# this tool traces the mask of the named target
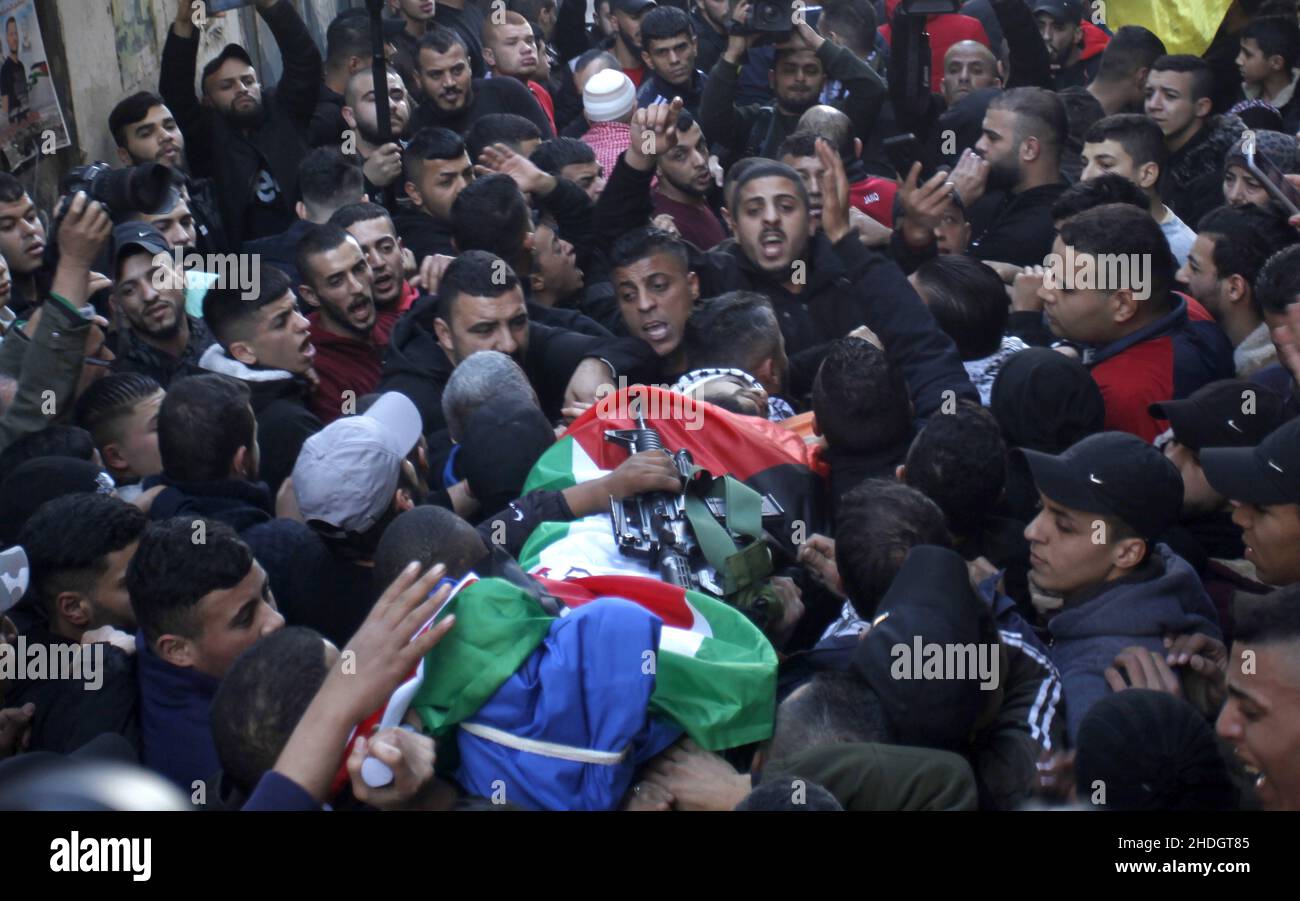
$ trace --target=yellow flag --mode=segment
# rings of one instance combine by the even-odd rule
[[[1170,54],[1190,54],[1200,56],[1209,46],[1233,0],[1097,0],[1093,4],[1093,23],[1105,25],[1114,31],[1125,25],[1141,25],[1161,38]]]

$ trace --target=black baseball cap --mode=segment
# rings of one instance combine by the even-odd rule
[[[230,59],[237,59],[250,66],[254,65],[251,57],[243,47],[235,43],[230,43],[225,46],[218,55],[208,62],[203,68],[200,85],[204,85],[208,77]]]
[[[1183,499],[1183,482],[1177,469],[1160,451],[1133,435],[1121,432],[1105,432],[1085,438],[1058,456],[1027,449],[1018,450],[1029,466],[1038,490],[1049,499],[1069,509],[1108,516],[1123,522],[1145,539],[1156,540],[1178,521]]]
[[[1078,24],[1082,21],[1082,7],[1079,0],[1039,0],[1033,4],[1033,13],[1046,12],[1059,22]]]
[[[1233,500],[1260,506],[1300,504],[1300,418],[1289,422],[1273,432],[1255,447],[1212,448],[1201,452],[1200,461],[1208,482],[1217,492]]]
[[[612,0],[612,11],[621,12],[627,15],[637,17],[652,8],[658,5],[655,0]]]
[[[112,232],[111,253],[112,277],[116,281],[118,266],[123,256],[132,249],[141,249],[153,256],[160,254],[171,254],[172,250],[171,245],[156,227],[149,223],[136,221],[116,225]]]
[[[1155,418],[1169,422],[1177,442],[1197,452],[1204,448],[1255,447],[1286,421],[1285,404],[1281,396],[1267,387],[1239,379],[1227,379],[1207,384],[1185,399],[1151,404],[1148,411]]]

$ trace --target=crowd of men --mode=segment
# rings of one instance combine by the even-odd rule
[[[1081,0],[971,0],[926,20],[929,68],[907,0],[824,0],[773,33],[755,27],[756,0],[594,0],[388,0],[386,85],[377,83],[367,11],[342,11],[318,47],[292,0],[252,0],[283,64],[274,86],[237,43],[204,60],[191,0],[170,0],[157,89],[120,98],[105,121],[122,167],[163,166],[166,188],[150,210],[105,205],[85,183],[41,209],[20,172],[0,179],[0,805],[43,806],[49,779],[107,759],[172,782],[192,804],[230,809],[471,809],[514,804],[475,796],[438,766],[456,750],[415,728],[388,727],[344,746],[429,650],[457,635],[454,617],[411,638],[467,572],[530,580],[514,562],[533,527],[609,512],[610,501],[683,487],[668,455],[644,450],[585,487],[524,492],[527,472],[564,429],[620,386],[655,385],[802,436],[817,476],[810,503],[827,514],[777,571],[783,613],[765,632],[779,660],[771,736],[718,754],[684,740],[637,766],[623,809],[1009,809],[1058,804],[1126,809],[1300,809],[1300,208],[1300,30],[1296,0],[1240,0],[1202,56],[1168,53],[1161,36],[1133,24],[1113,29]],[[995,649],[998,691],[969,691],[949,674],[904,684],[888,663],[896,644],[973,637]],[[102,655],[95,683],[30,666],[74,648]],[[368,758],[392,770],[387,786],[362,776]]]

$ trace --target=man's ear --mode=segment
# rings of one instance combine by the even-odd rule
[[[349,129],[356,129],[357,125],[357,122],[354,110],[349,106],[343,106],[341,111],[342,116]]]
[[[897,481],[905,483],[906,481],[906,468],[905,464],[898,464],[895,469],[895,477]]]
[[[652,70],[651,57],[649,53],[644,50],[642,50],[640,54],[644,67],[648,69]]]
[[[530,231],[526,235],[522,245],[523,249],[527,251],[531,254],[535,247],[535,231]]]
[[[424,205],[423,197],[416,184],[410,181],[405,181],[403,187],[404,192],[413,204],[417,207],[423,209]]]
[[[446,354],[451,358],[454,348],[451,331],[448,323],[439,317],[435,317],[433,321],[435,336],[439,344]]]
[[[1141,563],[1145,556],[1147,548],[1147,543],[1144,539],[1136,538],[1127,538],[1115,543],[1112,556],[1113,564],[1116,568],[1124,570],[1131,570],[1135,568]]]
[[[128,469],[128,465],[118,445],[113,441],[104,445],[100,449],[102,458],[105,464],[109,469],[117,471],[124,471]]]
[[[725,205],[718,208],[729,233],[734,235],[736,230],[734,221],[728,209]]]
[[[1250,283],[1239,274],[1232,274],[1223,280],[1229,297],[1233,303],[1238,303],[1247,298],[1250,291]]]
[[[693,271],[688,273],[687,277],[689,296],[693,303],[699,300],[700,293],[699,282],[697,274]]]
[[[170,634],[165,634],[156,641],[155,651],[160,658],[178,668],[191,668],[195,666],[197,654],[192,642],[188,639]]]
[[[862,140],[859,138],[854,138],[854,159],[860,159],[862,154],[863,146]]]
[[[412,509],[415,505],[409,488],[401,487],[394,492],[393,505],[399,514]]]
[[[319,298],[308,284],[301,284],[297,286],[297,292],[300,299],[310,307],[317,308],[321,305]]]
[[[542,293],[545,289],[545,280],[543,275],[539,271],[535,271],[529,274],[529,281],[531,293],[535,295]]]
[[[89,625],[91,619],[89,605],[86,600],[80,593],[71,591],[60,592],[55,601],[55,608],[60,617],[74,627],[83,628]]]
[[[1274,54],[1268,58],[1267,63],[1271,70],[1277,72],[1287,72],[1289,70],[1284,59],[1281,55]]]
[[[482,57],[485,68],[490,69],[495,69],[495,55],[491,48],[485,45],[482,50]]]
[[[1140,188],[1147,189],[1151,188],[1158,182],[1160,175],[1160,170],[1158,164],[1154,162],[1148,162],[1141,167],[1138,171],[1138,184]]]
[[[1209,116],[1212,110],[1213,104],[1212,98],[1206,97],[1198,99],[1194,103],[1194,113],[1197,118],[1204,118]]]
[[[348,59],[347,69],[349,76],[353,75],[365,68],[371,64],[371,60],[368,58],[354,55]]]
[[[300,200],[296,202],[294,210],[298,219],[305,220],[309,218],[306,205]]]
[[[1141,304],[1135,297],[1133,290],[1126,288],[1118,290],[1112,295],[1111,302],[1113,306],[1113,321],[1117,324],[1124,324],[1132,321],[1138,314]]]
[[[258,362],[257,356],[250,344],[240,341],[236,341],[231,343],[227,350],[228,355],[234,359],[248,366],[256,366]]]
[[[119,161],[125,166],[129,167],[133,164],[129,153],[125,148],[119,147],[116,150]]]
[[[1029,136],[1022,142],[1020,150],[1020,159],[1026,162],[1032,162],[1040,158],[1042,149],[1041,144],[1038,138],[1033,136]]]
[[[254,480],[257,474],[252,468],[253,460],[250,447],[242,446],[233,454],[231,462],[231,474],[237,480]]]

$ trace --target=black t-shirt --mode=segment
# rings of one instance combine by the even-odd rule
[[[412,130],[430,126],[444,127],[464,136],[475,121],[484,116],[496,113],[510,113],[523,116],[536,124],[544,140],[554,136],[549,120],[529,89],[514,78],[476,79],[472,81],[473,100],[457,114],[446,116],[430,101],[423,102],[413,118]]]
[[[24,64],[10,57],[6,57],[0,68],[0,94],[8,100],[9,120],[14,121],[19,117],[20,113],[25,112],[29,101],[29,93],[25,68]]]
[[[288,206],[281,187],[276,181],[269,167],[263,166],[257,173],[251,185],[249,203],[246,210],[246,235],[250,239],[273,236],[281,233],[292,224],[293,218],[288,212]]]

